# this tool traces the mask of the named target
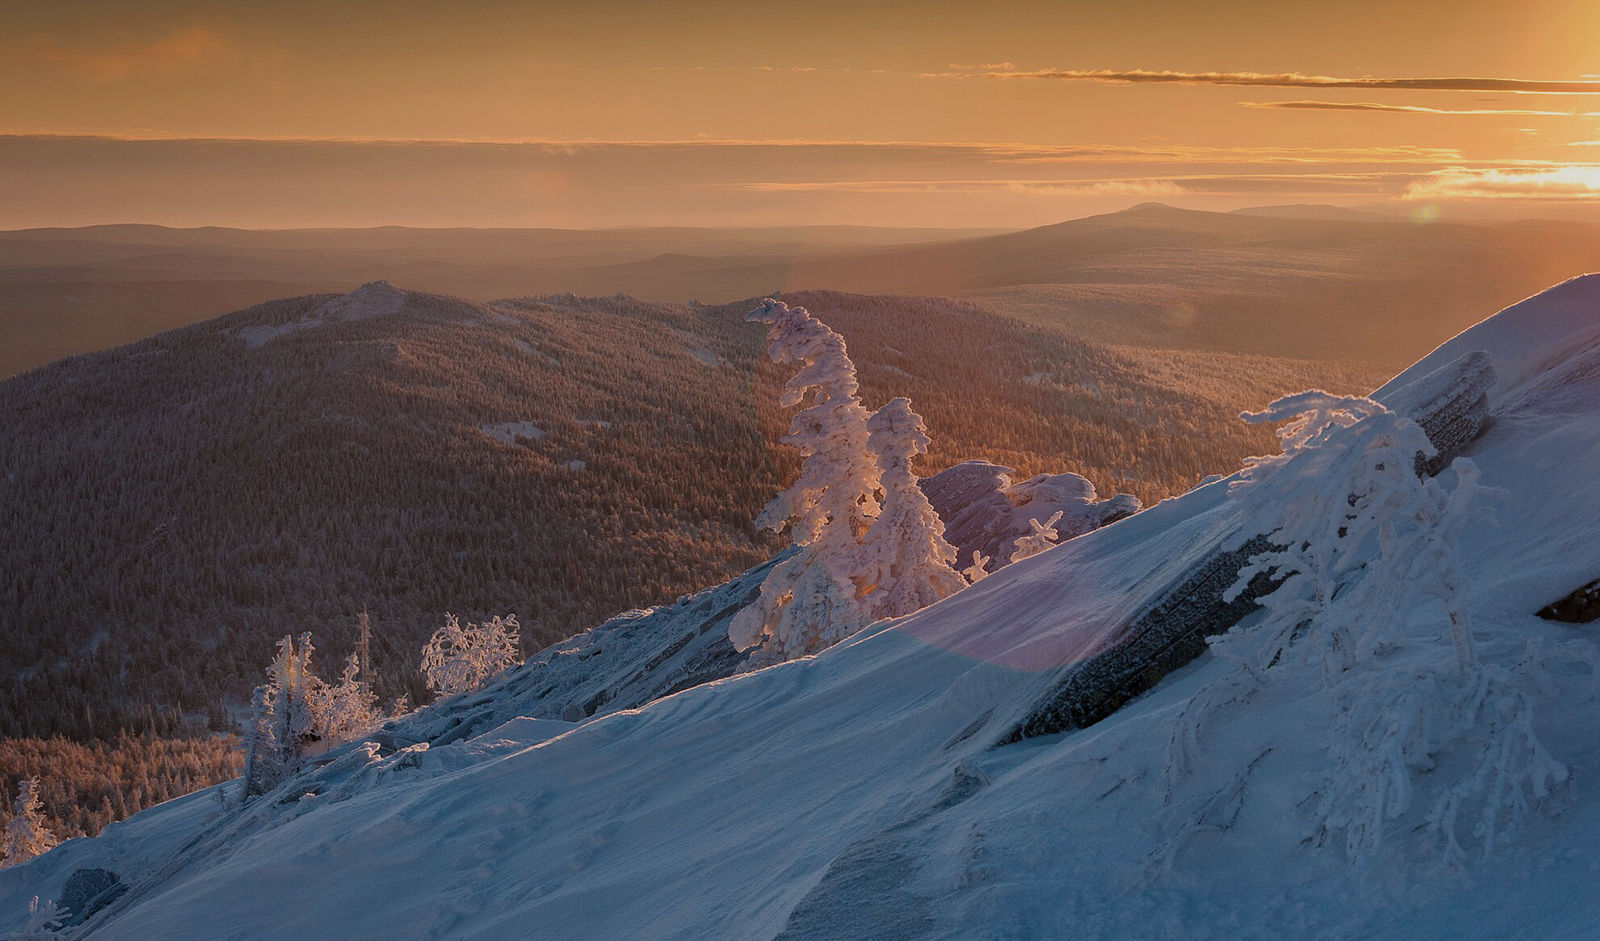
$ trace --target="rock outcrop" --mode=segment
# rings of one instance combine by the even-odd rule
[[[1031,532],[1029,520],[1047,521],[1057,510],[1064,514],[1055,527],[1061,540],[1069,539],[1138,512],[1141,501],[1127,493],[1099,500],[1092,482],[1077,474],[1039,475],[1015,484],[1011,482],[1012,469],[985,461],[966,461],[918,482],[946,526],[945,539],[958,550],[956,569],[963,570],[970,565],[975,551],[991,559],[990,572],[1010,562],[1016,539]]]
[[[1600,619],[1600,579],[1575,590],[1570,594],[1540,609],[1537,613],[1540,618],[1571,623],[1589,623]]]

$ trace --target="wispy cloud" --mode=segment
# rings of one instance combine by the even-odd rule
[[[890,155],[978,158],[997,163],[1041,163],[1114,161],[1149,162],[1188,161],[1237,164],[1364,163],[1436,164],[1461,162],[1461,151],[1451,148],[1398,145],[1339,147],[1204,146],[1160,143],[1134,144],[1038,144],[1018,142],[989,142],[759,138],[607,139],[304,137],[187,137],[153,132],[122,134],[89,135],[43,131],[0,131],[0,138],[78,141],[229,144],[312,144],[457,147],[527,147],[554,153],[575,155],[598,150],[663,151],[721,150],[783,150],[860,151]]]
[[[1404,193],[1404,198],[1411,200],[1435,201],[1483,199],[1600,200],[1600,164],[1572,164],[1543,167],[1465,168],[1445,168],[1413,182]]]
[[[1287,192],[1299,194],[1359,193],[1397,193],[1419,178],[1416,172],[1317,172],[1272,174],[1246,173],[1180,174],[1137,177],[1114,177],[1083,179],[992,179],[771,181],[707,184],[708,188],[745,192],[777,193],[824,192],[874,194],[901,193],[983,193],[1010,192],[1043,195],[1090,195],[1173,196],[1186,194],[1219,196]]]
[[[135,76],[167,76],[193,67],[215,65],[240,56],[242,51],[236,40],[203,23],[174,29],[151,39],[125,42],[107,46],[72,45],[50,37],[36,37],[24,44],[20,53],[36,61],[59,66],[103,80],[117,80]]]
[[[1342,102],[1311,100],[1257,102],[1241,100],[1240,105],[1247,108],[1269,110],[1292,110],[1445,115],[1494,116],[1538,116],[1591,118],[1600,116],[1600,112],[1575,112],[1548,110],[1516,109],[1446,109],[1433,107],[1362,102]]]
[[[698,65],[688,66],[649,66],[646,71],[659,72],[755,72],[778,73],[807,73],[826,72],[853,73],[859,70],[847,67],[823,67],[798,65],[782,66],[764,65],[739,65],[717,66]],[[881,73],[885,70],[866,70],[873,74]]]
[[[1162,84],[1353,89],[1388,89],[1519,93],[1524,94],[1600,94],[1600,80],[1548,81],[1502,78],[1470,77],[1381,78],[1377,77],[1342,77],[1292,73],[1268,73],[1244,71],[1195,72],[1166,70],[1045,69],[1041,70],[979,69],[920,74],[925,78],[962,78],[1085,81],[1119,84]]]

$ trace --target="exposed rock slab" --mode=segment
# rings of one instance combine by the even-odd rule
[[[1573,623],[1589,623],[1600,619],[1600,579],[1575,590],[1570,594],[1542,608],[1537,612],[1538,616],[1545,619]]]

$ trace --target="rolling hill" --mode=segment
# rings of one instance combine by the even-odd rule
[[[174,729],[183,713],[223,713],[255,684],[277,636],[311,629],[331,657],[353,643],[356,613],[368,609],[379,627],[376,663],[388,679],[384,694],[421,693],[410,673],[416,649],[445,616],[517,612],[530,652],[628,608],[666,602],[767,559],[776,545],[751,531],[756,511],[795,470],[794,455],[776,444],[789,419],[776,400],[783,373],[761,360],[762,330],[742,320],[749,305],[686,307],[624,298],[540,297],[484,304],[372,283],[351,293],[279,300],[103,353],[75,357],[0,384],[0,478],[7,491],[0,537],[0,625],[5,626],[0,735],[104,737],[123,729]],[[1236,413],[1306,384],[1361,391],[1376,380],[1362,368],[1248,357],[1197,364],[1106,349],[951,300],[816,293],[791,295],[848,337],[869,406],[910,394],[935,439],[924,474],[970,458],[990,459],[1019,473],[1081,472],[1106,496],[1125,490],[1152,504],[1271,446],[1270,434],[1234,421]]]
[[[544,662],[510,674],[497,687],[393,721],[378,738],[324,754],[269,794],[245,803],[197,793],[0,873],[0,927],[22,927],[28,898],[71,900],[90,938],[211,938],[238,934],[496,937],[535,931],[558,937],[956,938],[961,937],[1582,937],[1590,934],[1600,803],[1595,640],[1534,612],[1597,574],[1600,464],[1600,278],[1572,280],[1482,323],[1426,357],[1376,393],[1381,400],[1432,387],[1439,368],[1468,361],[1487,366],[1483,431],[1434,482],[1385,459],[1397,490],[1450,504],[1436,519],[1374,487],[1352,494],[1349,474],[1374,481],[1361,420],[1299,443],[1270,470],[1207,486],[1024,560],[907,618],[879,622],[818,655],[672,694],[638,708],[555,720],[523,711]],[[1213,535],[1269,519],[1291,528],[1305,499],[1342,507],[1325,527],[1329,559],[1299,558],[1291,570],[1329,580],[1331,591],[1294,590],[1237,621],[1213,648],[1092,726],[1014,741],[1003,737],[1093,642],[1115,632],[1173,573],[1201,560]],[[440,717],[469,710],[483,720],[458,736],[438,735]]]

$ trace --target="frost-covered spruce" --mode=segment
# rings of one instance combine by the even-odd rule
[[[479,690],[488,680],[521,661],[520,626],[514,613],[503,618],[496,616],[482,623],[472,623],[462,626],[455,614],[446,614],[447,622],[433,634],[422,650],[421,669],[429,687],[442,697]]]
[[[860,599],[874,618],[899,617],[921,609],[964,587],[967,581],[954,569],[957,552],[944,538],[944,524],[919,486],[911,465],[916,455],[925,453],[930,442],[923,421],[905,397],[896,397],[868,418],[868,449],[879,465],[882,496],[880,513],[867,530],[852,568]]]
[[[281,778],[281,754],[274,736],[274,697],[267,684],[254,689],[251,716],[245,739],[244,798],[262,794],[271,789]]]
[[[880,510],[876,495],[880,485],[879,467],[868,449],[868,413],[859,400],[857,376],[842,337],[802,309],[769,298],[748,319],[770,323],[768,353],[774,362],[800,364],[800,370],[787,384],[779,402],[786,407],[800,406],[783,441],[801,451],[801,476],[763,509],[756,525],[776,531],[790,523],[793,542],[803,550],[774,568],[762,586],[759,599],[739,613],[730,624],[729,638],[738,650],[758,648],[751,656],[752,665],[775,663],[814,653],[852,634],[874,619],[856,598],[855,565],[860,542]]]
[[[310,661],[314,650],[310,633],[301,633],[297,647],[295,639],[286,634],[278,643],[278,654],[268,669],[268,682],[258,689],[253,704],[253,714],[247,742],[245,797],[265,793],[295,771],[308,746],[320,737],[320,708],[326,699],[326,687],[314,672]]]
[[[1265,533],[1277,548],[1253,557],[1225,597],[1230,601],[1261,571],[1286,579],[1263,603],[1280,633],[1279,648],[1307,619],[1318,618],[1317,642],[1296,645],[1331,678],[1375,654],[1423,595],[1442,599],[1452,612],[1451,639],[1463,670],[1472,662],[1470,634],[1460,609],[1459,549],[1450,545],[1477,485],[1478,473],[1468,460],[1457,465],[1454,486],[1415,471],[1415,455],[1430,457],[1437,453],[1418,424],[1370,399],[1332,395],[1313,390],[1277,400],[1262,411],[1241,416],[1251,423],[1281,423],[1282,455],[1254,459],[1230,489],[1245,510],[1245,531]],[[1278,650],[1263,650],[1264,657],[1277,658]],[[1332,605],[1337,592],[1344,604]]]
[[[69,913],[60,908],[52,899],[42,901],[35,895],[28,905],[28,919],[24,930],[9,934],[9,941],[56,941],[66,936],[60,933],[66,923]]]
[[[1430,460],[1436,452],[1417,424],[1372,400],[1311,391],[1282,399],[1245,420],[1282,422],[1283,454],[1255,460],[1231,489],[1251,532],[1265,532],[1275,548],[1254,556],[1230,591],[1231,597],[1263,571],[1283,580],[1262,602],[1263,616],[1212,640],[1212,650],[1239,669],[1199,691],[1174,722],[1165,777],[1168,803],[1210,807],[1207,795],[1183,794],[1202,726],[1262,693],[1295,698],[1311,695],[1327,710],[1321,765],[1309,779],[1307,840],[1317,846],[1338,839],[1354,862],[1369,860],[1383,850],[1389,831],[1431,830],[1449,860],[1462,856],[1465,828],[1486,855],[1517,830],[1537,800],[1568,775],[1533,733],[1532,702],[1545,654],[1533,644],[1514,668],[1479,659],[1466,613],[1460,548],[1461,533],[1482,490],[1476,465],[1460,457],[1439,478],[1417,473],[1417,454]],[[1433,807],[1418,822],[1394,825],[1426,791]]]
[[[56,845],[58,840],[45,824],[42,803],[38,795],[39,779],[34,776],[20,780],[12,818],[7,822],[4,833],[3,855],[0,859],[0,867],[18,865],[48,851]]]
[[[337,684],[326,686],[319,710],[319,732],[324,741],[334,744],[355,740],[373,730],[385,717],[378,708],[377,698],[363,674],[363,665],[358,654],[352,652],[348,657]]]

